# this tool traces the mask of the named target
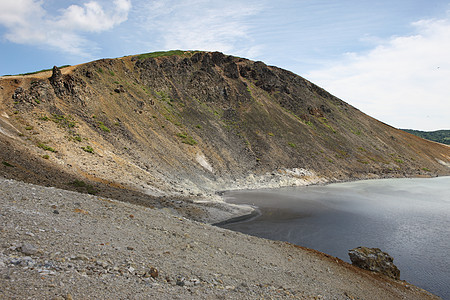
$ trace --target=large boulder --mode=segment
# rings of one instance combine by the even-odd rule
[[[349,250],[349,254],[352,264],[360,268],[371,271],[380,273],[397,280],[401,279],[400,278],[400,271],[393,263],[393,259],[388,253],[384,252],[377,248],[358,247],[353,249]]]

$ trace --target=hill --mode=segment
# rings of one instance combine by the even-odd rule
[[[446,130],[428,131],[424,131],[408,129],[401,129],[404,131],[422,138],[444,144],[449,145],[450,145],[450,130]]]
[[[219,195],[222,190],[300,185],[370,178],[450,175],[450,148],[412,135],[375,120],[305,79],[286,70],[216,52],[170,51],[107,59],[30,74],[0,77],[0,235],[3,244],[0,253],[0,298],[31,297],[55,299],[114,298],[157,298],[242,299],[266,298],[297,299],[437,299],[432,295],[405,282],[387,278],[358,269],[333,257],[294,245],[247,236],[195,221],[214,223],[251,213],[252,208],[223,203]]]
[[[22,76],[1,77],[0,85],[0,175],[32,183],[89,193],[153,207],[164,207],[189,218],[210,222],[220,221],[234,215],[248,212],[210,200],[221,200],[215,193],[228,189],[286,186],[367,178],[449,175],[450,148],[418,138],[375,120],[305,79],[288,71],[256,62],[215,52],[171,51],[108,59]]]

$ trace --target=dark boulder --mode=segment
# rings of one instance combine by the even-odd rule
[[[362,269],[368,270],[374,272],[380,273],[387,276],[397,280],[401,279],[400,278],[400,271],[393,263],[393,259],[388,253],[384,252],[377,248],[358,247],[353,249],[349,250],[349,256],[352,264]]]

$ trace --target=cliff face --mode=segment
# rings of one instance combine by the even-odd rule
[[[156,55],[152,54],[100,60],[85,64],[26,76],[2,77],[0,81],[0,169],[1,175],[40,184],[84,191],[150,205],[169,205],[175,197],[194,200],[204,198],[221,189],[289,185],[313,182],[393,176],[450,175],[450,147],[426,141],[382,123],[366,115],[312,83],[288,71],[244,59],[218,53],[177,51]]]

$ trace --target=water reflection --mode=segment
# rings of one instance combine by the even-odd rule
[[[446,299],[450,299],[450,176],[430,179],[394,179],[365,181],[319,186],[270,190],[229,192],[224,195],[227,202],[251,204],[259,207],[262,215],[249,221],[223,225],[222,227],[266,238],[287,241],[321,251],[348,261],[347,250],[359,246],[378,247],[392,255],[395,263],[401,271],[401,278],[428,290]]]

